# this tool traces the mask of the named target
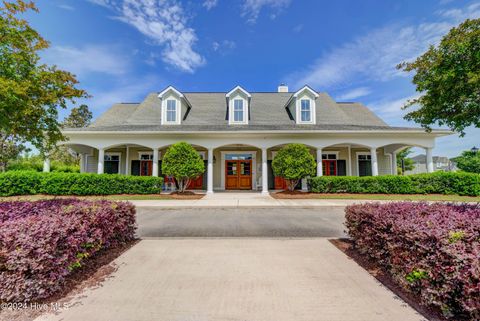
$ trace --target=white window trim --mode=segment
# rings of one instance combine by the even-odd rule
[[[248,100],[244,98],[240,95],[237,95],[231,98],[230,98],[228,103],[229,105],[229,124],[248,124],[248,115],[249,113]],[[234,118],[234,101],[237,100],[242,100],[243,102],[243,114],[244,118],[243,121],[235,121]]]
[[[220,188],[221,190],[225,190],[225,155],[228,154],[251,154],[252,156],[252,190],[256,190],[257,188],[257,175],[256,160],[256,156],[257,152],[255,151],[221,151],[221,184]]]
[[[161,124],[164,125],[179,125],[181,122],[181,100],[173,96],[169,96],[164,99],[162,99],[162,109]],[[170,101],[168,100],[172,100],[176,101],[176,120],[174,121],[167,121],[167,101]]]
[[[323,155],[334,154],[336,155],[336,159],[334,160],[339,160],[339,151],[332,151],[326,150],[328,151],[322,150],[322,161],[323,159]],[[327,158],[326,160],[328,160]]]
[[[296,123],[299,124],[316,124],[316,103],[315,99],[313,99],[305,95],[301,96],[296,99]],[[311,117],[310,121],[302,121],[301,118],[301,101],[304,100],[309,100],[310,102],[310,111]]]
[[[121,154],[123,153],[119,152],[104,152],[104,159],[106,155],[107,156],[119,156],[118,165],[118,169],[117,174],[121,174],[121,163],[122,165],[121,157],[122,159]],[[104,171],[105,169],[105,164],[104,166]],[[105,158],[104,161],[105,163]]]
[[[359,156],[362,155],[366,155],[371,156],[371,152],[356,152],[356,166],[357,164],[356,173],[357,175],[355,176],[360,176],[359,173]]]
[[[152,156],[152,159],[149,159],[153,161],[153,151],[138,151],[138,160],[142,160],[141,157],[141,155],[147,155]],[[159,153],[159,161],[161,158],[161,151],[157,152]]]

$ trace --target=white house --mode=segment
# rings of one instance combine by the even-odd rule
[[[391,127],[360,103],[336,102],[326,93],[318,92],[307,86],[289,93],[288,86],[280,85],[277,92],[250,92],[239,86],[228,92],[182,92],[171,86],[158,93],[150,93],[142,103],[125,103],[115,104],[87,128],[66,129],[62,132],[70,139],[66,143],[81,156],[81,172],[114,173],[130,175],[160,175],[162,157],[169,145],[179,141],[185,141],[193,145],[205,161],[207,170],[204,175],[191,184],[190,188],[205,189],[209,192],[234,189],[260,190],[265,193],[270,189],[281,189],[285,184],[282,179],[273,176],[271,161],[282,146],[289,143],[301,143],[307,146],[317,160],[317,175],[352,175],[356,176],[396,174],[396,153],[406,147],[415,146],[424,148],[427,156],[428,170],[433,172],[432,153],[436,137],[451,134],[444,130],[434,130],[428,133],[419,128]]]
[[[432,156],[433,166],[433,171],[456,171],[457,169],[455,163],[451,161],[448,157],[442,156]],[[415,156],[411,158],[413,161],[414,168],[409,171],[405,171],[406,175],[414,174],[427,173],[427,158],[425,154],[421,154]]]

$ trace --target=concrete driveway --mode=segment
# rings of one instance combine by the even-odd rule
[[[291,208],[196,208],[170,209],[150,207],[137,207],[138,236],[143,238],[160,237],[341,237],[345,236],[344,231],[344,207]]]
[[[186,239],[167,239],[143,240],[115,261],[119,269],[99,287],[87,290],[72,300],[67,308],[57,313],[40,316],[37,321],[61,321],[110,320],[133,321],[284,321],[341,321],[413,321],[424,320],[416,312],[379,283],[364,270],[338,250],[326,238],[304,239],[229,238],[217,239],[192,238]]]

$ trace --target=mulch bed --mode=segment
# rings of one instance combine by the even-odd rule
[[[293,191],[293,192],[286,190],[285,191],[275,192],[270,194],[273,198],[280,199],[303,199],[318,198],[319,194],[317,193],[305,192],[297,190]]]
[[[101,252],[94,256],[84,264],[82,268],[68,276],[66,283],[62,290],[50,297],[46,299],[33,303],[34,307],[22,308],[13,310],[7,309],[0,310],[0,320],[17,321],[32,321],[40,315],[48,311],[55,312],[55,305],[60,309],[68,305],[69,300],[86,289],[98,287],[118,268],[112,261],[139,242],[139,240],[135,240],[124,245]]]
[[[204,197],[204,194],[198,194],[191,191],[185,191],[184,193],[174,192],[173,192],[167,195],[174,199],[187,199],[185,200],[192,199],[200,199]]]
[[[353,242],[348,239],[332,239],[330,242],[368,272],[386,287],[426,318],[431,321],[448,321],[442,314],[440,310],[432,307],[427,307],[419,303],[419,298],[414,294],[405,290],[397,284],[387,271],[374,262],[363,255],[353,248]]]

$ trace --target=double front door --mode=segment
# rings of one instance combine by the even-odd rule
[[[225,160],[225,175],[226,179],[225,188],[228,189],[252,189],[252,160]]]

